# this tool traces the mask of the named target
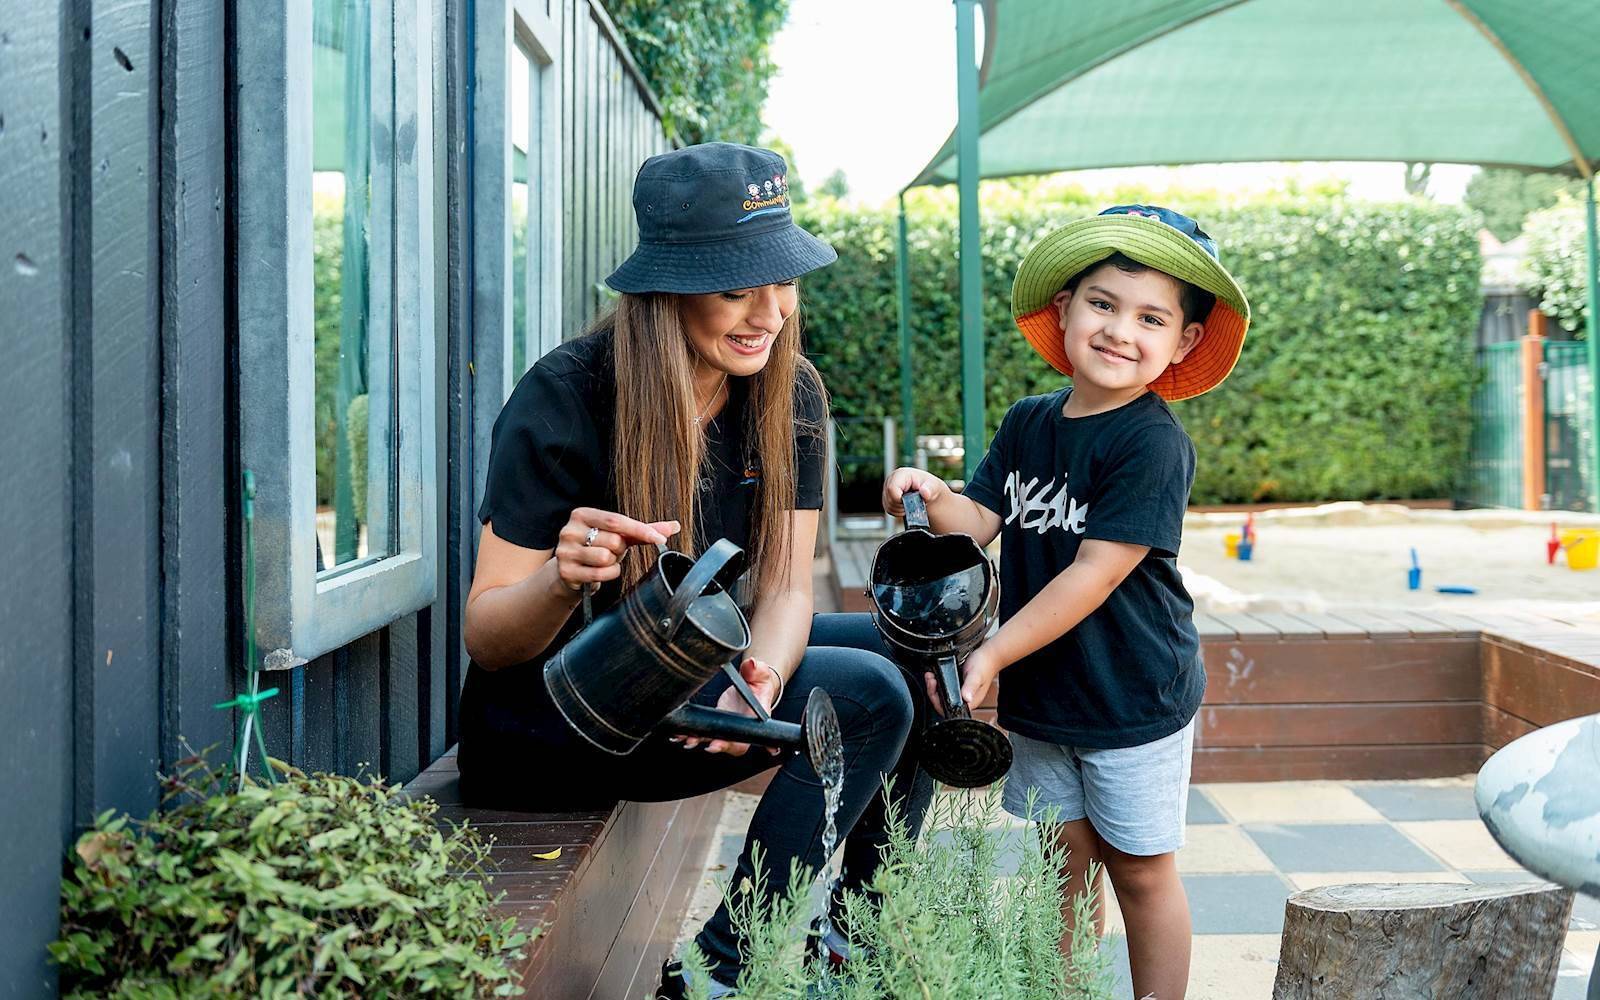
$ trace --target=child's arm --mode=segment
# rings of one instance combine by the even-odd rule
[[[930,526],[935,533],[961,532],[972,536],[980,546],[987,546],[999,532],[1001,525],[1000,516],[972,499],[951,491],[941,478],[921,469],[905,467],[895,470],[885,481],[882,500],[884,510],[893,516],[904,516],[903,495],[913,489],[921,493],[927,505]]]
[[[1072,563],[1016,613],[999,631],[972,653],[964,664],[962,697],[971,709],[982,703],[995,676],[1003,669],[1061,637],[1101,605],[1151,550],[1148,546],[1086,538]]]

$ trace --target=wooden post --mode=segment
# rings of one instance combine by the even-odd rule
[[[1522,508],[1528,510],[1543,510],[1546,491],[1545,409],[1543,372],[1546,316],[1535,308],[1529,312],[1528,334],[1521,342],[1522,402]]]
[[[1367,884],[1327,886],[1298,893],[1288,898],[1273,1000],[1310,1000],[1315,997],[1453,998],[1457,1000],[1550,996],[1553,991],[1574,893],[1545,882],[1481,885],[1433,884]]]

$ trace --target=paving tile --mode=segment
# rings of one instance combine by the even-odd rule
[[[1186,821],[1188,825],[1195,825],[1227,823],[1228,819],[1219,810],[1202,789],[1195,787],[1190,787],[1188,794]]]
[[[1250,824],[1243,828],[1282,872],[1403,871],[1441,871],[1446,867],[1387,823],[1363,824]]]
[[[1196,935],[1281,934],[1285,902],[1291,891],[1289,884],[1277,874],[1199,874],[1182,876],[1193,920],[1193,930]],[[1197,940],[1196,949],[1205,943]]]
[[[1330,782],[1208,783],[1204,791],[1225,814],[1237,823],[1296,823],[1311,817],[1327,823],[1377,822],[1383,819],[1381,814],[1342,783]]]
[[[1195,938],[1193,946],[1189,987],[1186,996],[1189,1000],[1238,1000],[1242,998],[1263,998],[1271,996],[1277,965],[1280,937],[1273,934],[1218,934]]]
[[[1181,873],[1273,872],[1273,864],[1257,845],[1238,828],[1231,825],[1203,825],[1186,828],[1186,845],[1177,852],[1177,864]]]
[[[1593,974],[1596,949],[1600,947],[1600,931],[1569,932],[1565,943],[1555,991],[1551,1000],[1585,1000],[1589,979]]]
[[[1372,883],[1434,884],[1438,883],[1457,884],[1469,884],[1469,879],[1461,873],[1452,871],[1422,872],[1352,872],[1299,872],[1286,875],[1297,891],[1332,885]]]
[[[1350,786],[1353,792],[1380,812],[1385,818],[1396,821],[1454,820],[1478,820],[1471,782],[1452,781],[1429,783],[1411,781],[1362,784]]]
[[[1451,866],[1461,870],[1486,869],[1513,869],[1518,867],[1517,863],[1501,849],[1479,819],[1466,820],[1445,820],[1410,822],[1396,822],[1395,826]]]

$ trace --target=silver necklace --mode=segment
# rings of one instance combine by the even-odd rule
[[[714,392],[699,414],[694,417],[693,422],[694,426],[699,426],[702,422],[706,414],[715,403],[717,399],[720,395],[726,383],[728,375],[725,371],[723,378]]]

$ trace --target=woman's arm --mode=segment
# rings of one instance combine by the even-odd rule
[[[560,532],[556,549],[533,550],[497,537],[490,520],[481,534],[473,583],[465,605],[465,641],[469,655],[483,669],[495,670],[531,659],[548,647],[581,599],[583,585],[614,579],[621,573],[620,557],[629,545],[663,542],[678,530],[677,522],[643,523],[619,514],[578,507]],[[585,544],[591,527],[597,530],[591,544]]]

